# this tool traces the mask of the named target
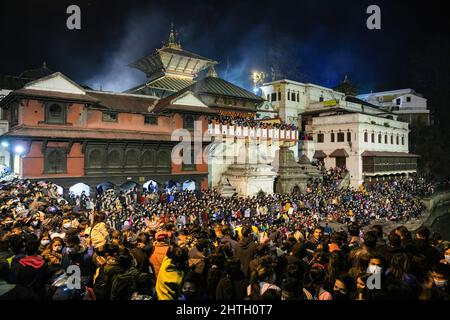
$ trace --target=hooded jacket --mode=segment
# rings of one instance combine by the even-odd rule
[[[31,256],[16,256],[13,260],[11,266],[12,283],[20,285],[26,286],[32,289],[34,293],[40,296],[44,296],[45,292],[44,287],[48,279],[47,265],[45,261],[42,257],[35,255]]]
[[[254,241],[250,238],[243,238],[243,239],[239,241],[236,247],[236,251],[235,254],[236,258],[240,261],[241,265],[241,269],[244,274],[246,278],[248,278],[250,274],[250,261],[254,259],[256,249],[256,245]]]
[[[164,257],[157,279],[156,284],[156,290],[157,296],[159,300],[176,300],[180,294],[184,272],[177,269],[172,263],[172,258]]]
[[[169,248],[168,244],[164,242],[156,242],[154,246],[154,250],[149,259],[150,262],[153,268],[156,277],[157,276],[158,276],[160,268]]]

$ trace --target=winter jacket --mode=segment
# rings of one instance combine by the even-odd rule
[[[157,296],[159,300],[174,300],[178,299],[181,290],[182,282],[184,276],[184,272],[177,269],[175,265],[172,264],[172,260],[168,257],[164,257],[163,261],[160,268],[156,283],[156,290]]]
[[[34,255],[36,256],[16,256],[13,260],[11,266],[12,283],[28,287],[37,295],[41,297],[45,297],[45,285],[48,281],[49,276],[48,273],[48,267],[45,261],[42,257]]]
[[[169,248],[169,245],[163,242],[156,242],[154,246],[154,250],[149,259],[151,265],[152,265],[155,275],[156,276],[158,276],[161,265],[166,255]]]
[[[205,259],[206,259],[205,255],[201,252],[195,247],[189,251],[189,255],[188,264],[191,269],[197,273],[202,274],[204,270],[205,264]]]
[[[91,243],[94,248],[98,248],[104,246],[108,242],[109,238],[109,234],[108,229],[105,223],[101,222],[96,224],[91,229],[90,227],[85,230],[85,234],[88,234],[90,237]]]
[[[241,265],[241,269],[247,279],[250,275],[250,271],[249,264],[250,266],[250,261],[254,259],[256,249],[256,245],[254,241],[250,238],[243,238],[243,239],[239,241],[237,247],[236,245],[236,250],[235,254],[236,258],[240,261]]]
[[[217,285],[216,292],[216,300],[243,300],[246,296],[246,290],[248,283],[244,277],[240,277],[233,279],[228,275],[224,275],[219,281]]]

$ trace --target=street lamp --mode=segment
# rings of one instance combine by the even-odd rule
[[[20,155],[21,154],[25,151],[24,147],[20,145],[17,145],[14,150],[16,154]]]

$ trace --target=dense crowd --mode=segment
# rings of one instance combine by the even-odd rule
[[[254,128],[270,129],[272,128],[285,130],[297,130],[297,127],[295,125],[286,123],[268,123],[261,120],[256,120],[251,117],[236,117],[217,115],[219,116],[211,116],[209,119],[209,123],[227,125],[234,126],[232,125]]]
[[[311,180],[303,194],[223,198],[212,189],[200,192],[182,191],[138,194],[137,189],[117,194],[112,190],[103,191],[92,200],[84,193],[64,199],[60,197],[52,183],[42,184],[21,180],[9,181],[0,185],[0,299],[189,300],[271,299],[298,300],[447,299],[450,256],[449,243],[423,227],[413,235],[404,227],[399,227],[386,235],[379,223],[363,233],[363,227],[376,220],[405,221],[419,216],[423,209],[419,196],[433,191],[432,186],[420,177],[412,176],[366,184],[358,190],[347,189],[339,190],[339,183],[347,173],[339,168],[327,172],[322,180]],[[329,226],[322,228],[320,223],[334,221],[346,224],[347,231],[335,231]],[[368,284],[377,277],[380,285],[374,289]]]

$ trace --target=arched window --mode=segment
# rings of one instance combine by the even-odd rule
[[[102,154],[99,150],[95,149],[96,150],[92,150],[89,154],[88,160],[89,164],[89,166],[94,167],[100,167],[102,164]]]
[[[157,165],[160,167],[170,166],[170,157],[168,152],[164,150],[160,150],[158,153],[157,158]]]
[[[405,143],[405,139],[403,135],[402,137],[402,145],[406,144]]]
[[[396,144],[399,145],[399,137],[397,134],[396,139]]]
[[[384,137],[384,143],[387,144],[388,142],[388,138],[386,134]]]
[[[393,136],[392,134],[390,138],[390,143],[393,144],[394,143]]]
[[[117,150],[112,150],[108,155],[108,166],[112,167],[116,167],[121,165],[121,159],[120,152]]]
[[[153,152],[151,151],[145,151],[142,156],[142,166],[146,167],[154,165],[154,159]]]
[[[380,133],[378,136],[378,143],[382,143],[382,137]]]
[[[66,152],[64,148],[47,148],[46,150],[45,163],[45,167],[44,169],[45,173],[50,173],[54,174],[61,173],[66,173],[67,171],[67,156]]]
[[[287,95],[287,100],[291,100],[291,94],[290,90],[288,90]]]
[[[126,154],[126,161],[125,161],[127,166],[134,166],[138,165],[139,157],[138,152],[135,150],[128,150]]]
[[[65,122],[65,109],[66,108],[61,105],[56,103],[51,103],[53,104],[47,104],[45,109],[46,121],[47,123],[51,123],[64,124]]]
[[[335,136],[334,132],[331,132],[331,142],[335,142]]]
[[[364,142],[368,142],[368,133],[366,132],[364,132]]]
[[[371,135],[371,142],[374,143],[375,143],[375,135],[373,132]]]
[[[297,102],[299,102],[299,93],[297,93]]]

